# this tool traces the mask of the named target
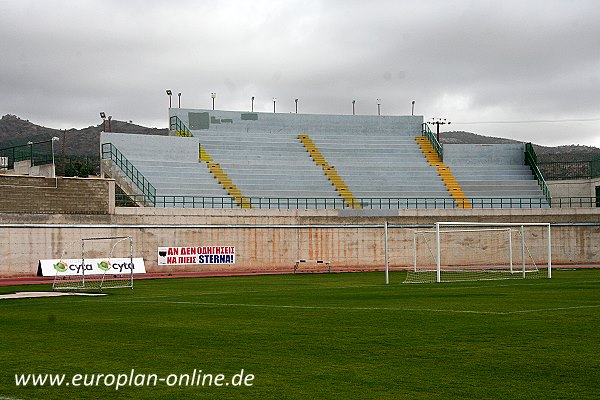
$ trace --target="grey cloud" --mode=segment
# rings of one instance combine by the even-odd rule
[[[300,111],[314,113],[350,113],[352,99],[357,99],[357,112],[376,114],[375,98],[381,98],[384,113],[401,114],[410,112],[410,101],[416,100],[416,111],[428,118],[441,116],[458,121],[577,119],[600,117],[600,52],[596,41],[600,34],[600,10],[594,1],[421,1],[267,1],[91,1],[78,2],[52,0],[8,2],[0,4],[0,49],[4,61],[0,65],[0,113],[14,113],[33,121],[58,127],[86,126],[97,122],[97,113],[101,108],[118,118],[165,127],[168,102],[164,90],[168,88],[181,93],[184,107],[210,107],[210,91],[218,92],[217,105],[222,108],[248,109],[250,96],[255,96],[257,110],[272,111],[272,97],[278,97],[278,112],[293,111],[293,98],[300,98]],[[583,123],[528,124],[464,125],[463,129],[549,144],[566,143],[574,137],[563,132],[577,130],[583,141],[600,146],[599,124],[592,121]]]

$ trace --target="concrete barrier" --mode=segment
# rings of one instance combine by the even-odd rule
[[[388,238],[390,267],[395,268],[412,265],[412,233],[414,229],[423,229],[438,221],[505,222],[552,222],[552,247],[554,264],[582,265],[600,263],[600,209],[493,209],[451,210],[435,209],[389,210],[374,212],[367,210],[278,210],[117,208],[112,215],[43,214],[0,214],[0,277],[36,275],[38,259],[61,257],[65,249],[72,247],[74,254],[64,255],[79,257],[76,244],[81,238],[131,235],[134,240],[134,256],[144,258],[148,272],[211,271],[233,272],[240,271],[293,271],[294,262],[299,259],[315,259],[328,260],[338,269],[381,269],[385,264],[383,223],[387,220],[389,224]],[[157,248],[165,246],[236,246],[236,263],[231,265],[202,265],[167,267],[158,266]]]

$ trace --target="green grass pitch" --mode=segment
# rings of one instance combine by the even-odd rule
[[[240,399],[597,399],[600,395],[600,270],[554,271],[552,279],[412,285],[403,285],[404,272],[392,272],[390,286],[385,286],[383,273],[314,274],[150,280],[136,280],[135,289],[108,290],[103,297],[66,297],[0,300],[0,399],[196,399],[201,398]],[[227,380],[242,371],[255,377],[248,386],[171,386],[160,382],[155,386],[96,387],[78,386],[16,387],[15,374],[37,373],[76,374],[129,374],[133,368],[136,374],[179,375],[201,370],[203,374],[225,374]],[[0,293],[50,289],[46,286],[0,287]]]

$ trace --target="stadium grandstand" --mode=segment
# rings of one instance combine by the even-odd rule
[[[196,274],[293,273],[299,270],[344,271],[417,268],[413,254],[434,255],[431,230],[438,222],[487,223],[490,227],[456,227],[447,247],[439,251],[456,258],[458,264],[469,264],[475,250],[465,251],[463,245],[477,245],[477,251],[490,250],[476,260],[495,266],[517,258],[534,260],[536,266],[550,265],[597,266],[600,211],[597,198],[587,194],[598,180],[550,182],[568,197],[552,196],[539,170],[532,144],[440,144],[419,116],[316,115],[169,108],[169,136],[105,132],[100,133],[101,176],[79,177],[56,176],[53,156],[47,160],[32,159],[33,146],[26,146],[21,154],[5,153],[0,185],[3,194],[0,198],[0,277],[34,277],[43,273],[43,265],[61,269],[62,259],[84,260],[83,243],[89,243],[90,255],[107,261],[114,243],[122,247],[120,257],[142,259],[149,274]],[[200,249],[232,249],[216,262],[216,253],[190,263],[188,251]],[[55,139],[39,144],[53,150]],[[420,239],[426,239],[425,246],[413,252]],[[184,257],[168,254],[184,250]],[[545,224],[546,228],[528,228],[536,224]]]
[[[112,133],[101,133],[102,175],[115,179],[125,193],[127,201],[146,206],[186,208],[283,208],[306,209],[337,208],[366,209],[442,208],[547,208],[549,194],[545,183],[537,168],[532,146],[524,144],[465,145],[459,144],[440,145],[423,122],[423,116],[377,116],[282,114],[170,108],[170,137]]]

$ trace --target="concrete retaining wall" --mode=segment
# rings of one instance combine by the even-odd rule
[[[144,258],[148,272],[191,271],[292,270],[295,259],[325,259],[331,261],[333,269],[346,268],[380,269],[385,263],[383,223],[387,220],[389,224],[389,254],[391,268],[412,265],[412,239],[414,229],[423,229],[438,221],[448,220],[478,222],[552,222],[552,247],[554,264],[600,264],[600,209],[568,209],[532,210],[509,209],[481,210],[443,210],[439,209],[393,210],[384,213],[358,210],[207,210],[118,208],[114,215],[0,214],[0,276],[35,275],[39,259],[52,258],[78,258],[80,254],[80,238],[131,235],[134,240],[134,256]],[[160,246],[236,246],[236,264],[219,266],[214,265],[198,266],[158,267],[156,249]],[[532,254],[537,257],[545,252],[543,231],[535,244],[530,244]],[[462,247],[456,246],[457,252],[461,252]]]
[[[30,213],[89,214],[109,214],[114,212],[115,184],[113,179],[85,178],[52,178],[12,175],[0,175],[0,213]]]
[[[596,196],[595,188],[600,186],[600,178],[593,179],[562,180],[552,181],[546,181],[552,197],[592,197]]]

